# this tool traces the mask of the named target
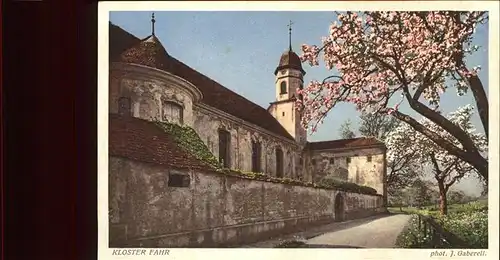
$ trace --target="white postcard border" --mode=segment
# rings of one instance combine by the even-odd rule
[[[223,1],[219,2],[205,1],[173,2],[175,1],[157,2],[142,1],[130,2],[108,1],[110,2],[99,2],[98,9],[98,122],[98,228],[98,259],[102,260],[117,259],[132,259],[136,260],[159,259],[202,259],[213,258],[221,260],[226,259],[315,259],[319,258],[332,259],[417,259],[428,258],[434,250],[426,249],[240,249],[171,249],[168,256],[154,256],[150,255],[142,256],[114,256],[108,245],[108,232],[109,228],[108,215],[108,95],[109,69],[108,59],[109,49],[109,11],[269,11],[320,11],[335,10],[339,11],[352,10],[408,10],[489,10],[489,86],[498,86],[489,89],[490,114],[489,167],[490,176],[489,181],[489,247],[486,257],[458,257],[462,259],[498,259],[499,255],[498,246],[498,203],[499,191],[498,187],[499,179],[499,133],[498,129],[499,115],[499,48],[499,4],[495,1],[356,1],[349,2],[341,1],[330,2],[324,1],[285,2],[269,1]],[[432,257],[436,259],[447,259],[450,257]]]

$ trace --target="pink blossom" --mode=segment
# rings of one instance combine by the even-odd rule
[[[365,12],[361,15],[356,12],[343,12],[337,16],[338,20],[329,26],[329,35],[323,38],[323,46],[309,45],[302,45],[301,61],[317,67],[321,58],[328,70],[336,69],[340,76],[332,83],[311,82],[301,93],[304,101],[296,104],[303,109],[302,124],[307,127],[312,123],[320,123],[327,112],[338,102],[351,102],[360,110],[383,109],[388,102],[387,98],[393,94],[402,92],[402,83],[398,75],[405,75],[406,84],[413,90],[422,84],[423,76],[429,74],[430,78],[439,77],[441,72],[450,73],[460,70],[460,77],[470,77],[478,74],[479,68],[462,68],[455,58],[456,54],[464,52],[468,54],[477,51],[476,47],[465,50],[463,46],[469,46],[474,32],[475,25],[486,19],[482,12],[459,12],[461,22],[449,18],[456,12],[399,12],[392,11],[388,12]],[[447,90],[443,82],[437,81],[421,93],[430,103],[439,105],[439,96]],[[401,20],[403,27],[398,26]],[[465,85],[461,84],[462,92]],[[399,107],[399,102],[395,108]]]

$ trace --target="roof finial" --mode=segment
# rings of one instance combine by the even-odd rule
[[[289,31],[289,51],[292,51],[291,38],[292,28],[292,24],[293,24],[291,20],[290,20],[288,25]]]
[[[151,17],[152,29],[152,35],[155,35],[155,26],[154,28],[155,23],[155,19],[154,12],[153,12]]]

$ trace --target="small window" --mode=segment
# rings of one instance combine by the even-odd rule
[[[287,85],[285,81],[282,81],[280,85],[280,94],[286,94],[287,92]]]
[[[230,134],[227,130],[220,129],[218,134],[219,136],[219,161],[222,163],[225,168],[229,168],[230,166]]]
[[[280,148],[276,148],[276,152],[275,150],[276,156],[276,176],[279,178],[283,177],[283,153],[281,149]]]
[[[177,174],[169,174],[168,185],[170,187],[189,187],[190,183],[190,177],[189,175]]]
[[[180,105],[176,103],[168,101],[164,101],[162,102],[163,110],[162,117],[163,121],[178,124],[183,124],[183,107]]]
[[[282,116],[285,116],[285,112],[282,112]]]
[[[333,158],[329,158],[329,162],[330,164],[334,164],[334,158],[332,157]]]
[[[351,163],[351,158],[349,157],[346,158],[346,162],[347,164]]]
[[[367,162],[371,162],[372,160],[372,156],[367,156]]]
[[[128,116],[131,115],[131,102],[130,98],[126,97],[121,97],[118,102],[119,104],[118,112],[120,115],[124,115]]]

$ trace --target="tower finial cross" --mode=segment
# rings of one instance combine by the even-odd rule
[[[287,26],[289,29],[289,51],[292,51],[291,39],[292,27],[293,22],[290,20],[288,25]]]
[[[152,35],[155,35],[155,21],[156,23],[154,12],[153,12],[151,17],[152,29]]]

